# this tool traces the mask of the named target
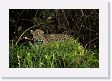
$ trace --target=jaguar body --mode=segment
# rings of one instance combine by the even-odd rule
[[[33,35],[34,42],[39,41],[39,40],[43,41],[43,44],[46,44],[52,41],[62,41],[68,38],[69,37],[71,37],[69,35],[65,34],[44,34],[44,31],[43,31],[39,29],[35,29],[37,30],[32,31],[34,30],[31,30],[31,34]]]

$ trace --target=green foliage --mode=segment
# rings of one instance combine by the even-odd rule
[[[79,42],[78,44],[78,41],[71,38],[63,41],[51,42],[45,45],[43,44],[39,45],[35,44],[32,44],[30,41],[28,46],[20,45],[22,46],[16,46],[11,44],[9,48],[10,48],[9,59],[10,57],[9,64],[10,68],[98,68],[99,66],[99,60],[97,56],[95,55],[98,55],[98,52],[94,51],[94,49],[90,50],[85,49]]]

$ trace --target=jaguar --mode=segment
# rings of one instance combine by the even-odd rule
[[[70,36],[66,34],[44,34],[44,31],[40,29],[36,29],[34,30],[35,31],[31,30],[31,35],[32,33],[34,42],[41,41],[43,43],[41,44],[46,44],[53,41],[62,41],[69,38]]]

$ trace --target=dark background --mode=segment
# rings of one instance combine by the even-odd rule
[[[9,9],[9,38],[10,40],[14,40],[16,42],[22,33],[27,29],[32,26],[36,25],[36,27],[42,29],[46,34],[55,33],[63,33],[71,35],[76,39],[78,39],[81,44],[85,47],[87,48],[91,48],[96,47],[98,50],[99,48],[99,9]],[[28,31],[23,35],[30,38],[32,38],[29,31]],[[26,42],[28,40],[22,39],[21,42],[22,43]]]

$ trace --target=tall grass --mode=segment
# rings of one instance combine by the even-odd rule
[[[72,39],[68,39],[63,41],[51,42],[45,45],[41,44],[41,45],[34,44],[30,42],[29,43],[27,46],[23,45],[19,46],[17,46],[14,44],[10,44],[9,57],[9,67],[12,68],[98,68],[99,66],[98,50],[97,52],[95,49],[89,50],[91,49],[86,49],[79,43],[78,42],[78,41],[71,38]]]

